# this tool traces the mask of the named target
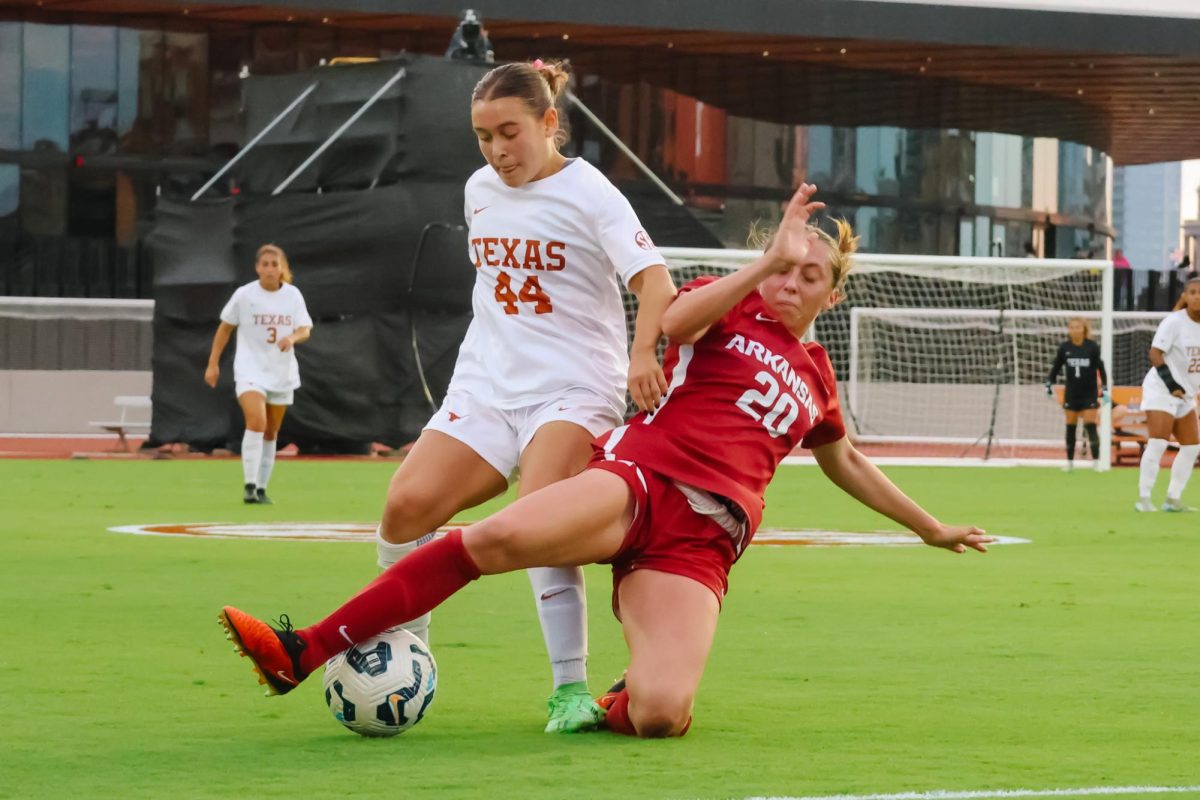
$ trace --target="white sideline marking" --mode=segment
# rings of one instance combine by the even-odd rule
[[[972,458],[899,456],[870,456],[870,461],[877,466],[913,466],[1002,468],[1027,467],[1062,468],[1065,464],[1065,459],[1043,458],[994,458],[988,459]],[[813,456],[786,456],[781,463],[786,466],[814,466],[817,462]],[[1076,463],[1076,471],[1081,473],[1093,471],[1093,461],[1080,459]]]
[[[754,796],[744,800],[974,800],[990,798],[1031,798],[1054,797],[1105,796],[1140,794],[1200,793],[1200,785],[1187,786],[1149,786],[1093,787],[1066,789],[1034,790],[1023,789],[962,791],[944,790],[882,794],[860,794],[821,795],[797,797],[791,796]]]

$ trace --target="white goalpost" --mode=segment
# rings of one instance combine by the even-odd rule
[[[1115,352],[1123,365],[1118,375],[1143,375],[1146,348],[1162,314],[1113,313],[1113,264],[1102,260],[858,254],[846,286],[844,302],[818,318],[810,335],[828,349],[839,377],[844,415],[861,443],[893,447],[896,454],[914,461],[975,458],[998,464],[1029,459],[1063,459],[1062,410],[1045,396],[1043,383],[1059,343],[1065,339],[1068,319],[1087,319],[1113,382]],[[758,251],[661,248],[678,286],[703,274],[726,274],[760,255]],[[1101,407],[1099,469],[1107,469],[1111,461],[1111,420],[1109,408]]]

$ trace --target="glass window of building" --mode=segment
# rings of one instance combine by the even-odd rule
[[[22,97],[21,34],[22,25],[18,23],[0,23],[0,149],[17,150],[21,149],[21,110],[20,106]]]
[[[72,150],[89,154],[111,153],[116,150],[118,103],[118,85],[117,36],[115,28],[77,25],[71,27],[70,62],[70,129]]]
[[[22,46],[23,64],[22,101],[22,148],[28,150],[56,150],[65,152],[68,147],[69,27],[37,24],[25,24]]]
[[[167,152],[178,155],[201,155],[207,150],[209,117],[208,91],[209,85],[208,62],[208,42],[206,34],[196,33],[166,32],[165,37],[166,112]]]

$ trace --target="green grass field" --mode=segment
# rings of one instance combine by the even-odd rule
[[[285,698],[264,698],[246,661],[235,657],[215,619],[220,606],[229,602],[262,616],[286,612],[303,625],[334,607],[374,573],[372,545],[125,536],[105,532],[109,526],[152,522],[374,520],[394,463],[281,463],[273,487],[274,507],[242,507],[239,466],[232,462],[0,461],[0,547],[5,571],[0,587],[0,798],[170,797],[727,798],[919,791],[1122,786],[1197,786],[1200,777],[1200,515],[1134,514],[1136,472],[1066,474],[1044,469],[891,469],[891,477],[942,518],[1034,540],[962,557],[926,548],[753,548],[736,568],[690,734],[681,740],[640,742],[604,733],[552,738],[540,733],[550,678],[525,576],[488,578],[457,595],[434,615],[433,648],[439,664],[438,698],[419,728],[394,740],[362,740],[340,728],[325,709],[317,679]],[[783,468],[768,496],[767,526],[867,530],[896,527],[840,494],[813,468]],[[589,570],[592,688],[601,691],[623,669],[624,643],[608,610],[609,576],[598,566]],[[1200,477],[1184,498],[1200,506]]]

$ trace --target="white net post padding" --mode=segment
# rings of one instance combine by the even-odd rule
[[[149,300],[83,298],[57,298],[0,296],[0,369],[11,370],[151,370],[154,302]]]
[[[1112,379],[1133,380],[1114,366],[1114,334],[1151,331],[1157,321],[1112,314],[1112,264],[1108,261],[859,254],[846,285],[844,302],[818,318],[811,333],[829,352],[841,382],[846,415],[862,442],[954,446],[936,454],[1020,457],[1025,447],[1062,447],[1062,411],[1046,398],[1042,386],[1059,342],[1066,338],[1066,320],[1079,315],[1089,320]],[[760,255],[759,251],[661,248],[678,286],[702,274],[727,274]],[[1100,467],[1107,469],[1111,458],[1109,413],[1102,409]],[[1140,382],[1146,366],[1137,363],[1126,370]]]

